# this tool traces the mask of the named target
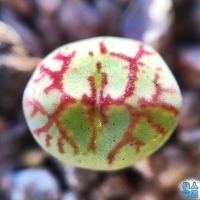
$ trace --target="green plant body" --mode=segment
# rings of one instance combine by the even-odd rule
[[[45,150],[59,159],[74,166],[97,170],[114,170],[123,168],[131,165],[150,155],[163,145],[174,130],[178,122],[180,113],[181,103],[181,96],[179,88],[174,77],[166,64],[159,54],[150,47],[140,42],[124,38],[110,37],[97,37],[72,43],[62,46],[55,50],[46,57],[42,61],[36,69],[26,87],[23,98],[23,107],[26,120],[31,131],[35,139]]]

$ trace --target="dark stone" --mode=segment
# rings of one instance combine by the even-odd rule
[[[73,41],[91,37],[95,36],[98,34],[100,27],[100,17],[96,9],[85,1],[81,0],[69,0],[64,2],[59,12],[59,16],[61,24],[61,28],[64,32],[66,36],[66,37],[69,41]]]
[[[177,76],[181,84],[185,87],[189,89],[200,89],[200,55],[200,44],[196,44],[193,46],[182,46],[177,49],[176,58],[176,66]]]

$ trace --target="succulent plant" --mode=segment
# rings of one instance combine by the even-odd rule
[[[39,64],[26,87],[23,98],[23,107],[26,120],[31,131],[37,142],[48,152],[63,161],[78,167],[100,170],[113,170],[123,168],[131,165],[150,155],[165,143],[178,123],[181,105],[181,96],[179,88],[174,77],[166,64],[159,54],[150,47],[140,42],[124,38],[110,37],[97,37],[76,42],[62,46],[52,52]]]

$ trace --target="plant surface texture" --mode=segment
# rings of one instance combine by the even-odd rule
[[[97,37],[76,42],[65,45],[57,49],[44,58],[35,71],[28,84],[25,90],[23,98],[23,107],[26,119],[30,129],[37,142],[48,152],[63,161],[76,166],[90,169],[103,170],[113,170],[123,168],[133,164],[148,156],[164,144],[175,128],[179,119],[181,104],[181,96],[179,88],[173,75],[164,61],[159,54],[150,47],[140,42],[128,39],[113,37]]]

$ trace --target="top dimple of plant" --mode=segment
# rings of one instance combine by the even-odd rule
[[[57,49],[47,56],[36,69],[24,92],[23,105],[25,116],[30,129],[33,135],[40,145],[50,153],[63,161],[73,165],[89,169],[110,170],[119,169],[133,164],[146,157],[163,145],[175,128],[178,122],[181,104],[181,95],[177,83],[169,69],[161,57],[150,47],[134,40],[112,37],[98,37],[67,44]]]

